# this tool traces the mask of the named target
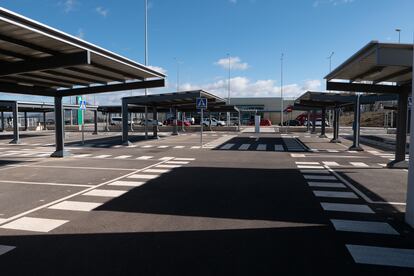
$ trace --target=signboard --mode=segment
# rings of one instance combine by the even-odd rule
[[[86,110],[86,101],[85,100],[81,100],[79,103],[79,109],[82,110]]]
[[[207,109],[207,98],[197,98],[196,101],[196,108],[199,109]]]
[[[81,108],[80,110],[80,103],[82,102],[82,98],[81,96],[77,96],[77,104],[79,104],[78,115],[77,117],[78,119],[79,130],[81,130],[81,126],[83,123],[83,112]]]

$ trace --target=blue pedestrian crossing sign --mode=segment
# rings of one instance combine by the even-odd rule
[[[79,105],[79,109],[82,110],[86,110],[86,100],[80,100]]]
[[[197,98],[196,101],[196,105],[197,109],[207,109],[207,98]]]

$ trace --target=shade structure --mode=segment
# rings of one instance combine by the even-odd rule
[[[148,88],[161,87],[165,85],[165,75],[141,64],[85,41],[8,10],[0,8],[0,75],[0,91],[4,92],[33,95],[54,97],[55,101],[56,145],[56,152],[51,156],[60,157],[65,156],[63,136],[63,106],[62,97],[70,96]]]

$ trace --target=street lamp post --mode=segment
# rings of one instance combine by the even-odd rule
[[[284,110],[283,95],[283,65],[284,55],[282,52],[281,57],[281,81],[280,88],[281,106],[280,116],[281,120],[281,129],[283,129],[283,114]]]
[[[401,41],[401,29],[398,28],[394,30],[397,32],[398,32],[398,43],[402,42]]]
[[[144,41],[145,45],[145,51],[144,49],[145,55],[145,65],[148,66],[148,2],[149,1],[145,0],[145,37]],[[144,127],[145,135],[145,139],[148,139],[148,109],[146,105],[145,107],[145,122]],[[145,96],[147,96],[148,92],[147,88],[145,88]]]
[[[230,54],[227,54],[228,60],[228,96],[227,103],[229,106],[231,102],[230,98],[231,94],[231,59]],[[230,112],[227,112],[227,126],[230,126]]]

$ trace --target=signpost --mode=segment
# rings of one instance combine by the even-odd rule
[[[82,138],[82,145],[84,145],[84,118],[86,107],[86,101],[84,100],[80,97],[79,104],[79,109],[80,113],[79,112],[77,113],[82,115],[80,117],[80,121],[79,118],[78,119],[78,124],[81,120],[80,124],[81,122]]]
[[[201,131],[200,140],[200,145],[202,149],[203,147],[203,113],[204,109],[207,109],[207,98],[197,98],[196,101],[196,108],[201,110],[200,130]],[[210,123],[211,125],[211,122]]]

